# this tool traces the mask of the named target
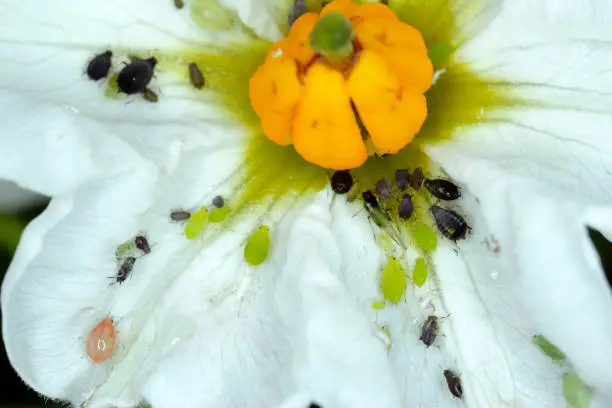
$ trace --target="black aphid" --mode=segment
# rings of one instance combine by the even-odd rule
[[[190,212],[189,212],[182,210],[176,210],[171,212],[170,216],[171,220],[176,221],[183,221],[189,219],[191,216]]]
[[[421,334],[419,339],[428,347],[432,345],[436,339],[439,332],[438,322],[438,318],[435,316],[428,316],[427,320],[424,323],[422,327]]]
[[[351,188],[353,184],[353,180],[352,176],[349,171],[336,171],[331,178],[331,186],[333,191],[337,194],[344,194],[348,192]]]
[[[386,199],[390,198],[391,194],[391,186],[387,179],[383,178],[377,182],[375,186],[378,195],[384,199]]]
[[[464,218],[455,211],[444,208],[437,205],[433,205],[430,210],[435,221],[437,227],[442,234],[447,238],[453,241],[457,241],[465,238],[466,234],[472,229],[467,223]]]
[[[447,383],[450,392],[454,396],[458,398],[462,398],[463,394],[461,382],[459,377],[452,371],[447,369],[443,373]]]
[[[145,236],[140,235],[136,237],[135,236],[134,242],[136,247],[142,251],[146,254],[150,253],[151,251],[147,238]]]
[[[131,272],[135,263],[136,259],[135,257],[130,256],[125,258],[118,271],[116,277],[116,282],[121,283],[125,281]]]
[[[218,195],[214,197],[212,201],[213,206],[218,207],[216,208],[221,208],[224,206],[225,202],[223,197],[219,195]]]
[[[362,197],[365,203],[368,207],[376,209],[379,208],[379,203],[375,195],[369,190],[366,191],[362,193]]]
[[[309,408],[322,408],[322,406],[316,403],[313,402],[312,401],[308,407]]]
[[[205,84],[205,79],[201,71],[198,67],[197,64],[193,62],[189,64],[189,74],[192,85],[197,89],[201,89]]]
[[[104,51],[106,52],[97,55],[93,58],[91,60],[88,64],[86,72],[88,77],[92,80],[96,81],[101,79],[107,76],[111,67],[112,53],[111,51]]]
[[[411,196],[408,194],[404,194],[398,208],[398,215],[401,219],[406,220],[410,218],[414,211],[414,205]]]
[[[410,182],[409,180],[410,185],[415,191],[419,191],[421,187],[423,184],[424,179],[424,175],[423,171],[421,167],[417,167],[411,175],[410,178]]]
[[[145,88],[143,92],[142,91],[143,98],[147,100],[148,101],[155,103],[158,102],[158,98],[157,94],[152,91],[148,88]]]
[[[402,191],[406,189],[409,184],[410,174],[409,170],[407,169],[397,169],[395,175],[395,179],[397,187]]]
[[[117,80],[119,91],[128,94],[133,94],[143,92],[151,81],[157,61],[156,57],[152,57],[145,60],[136,60],[126,65],[119,73]]]
[[[442,179],[435,179],[431,180],[427,179],[429,180],[425,180],[424,185],[431,194],[437,198],[443,200],[449,201],[458,199],[461,195],[460,188],[456,185],[448,180]]]
[[[174,0],[174,4],[177,9],[182,9],[184,7],[184,3],[183,0]]]

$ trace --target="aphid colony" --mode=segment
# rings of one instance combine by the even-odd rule
[[[364,205],[373,221],[381,227],[392,223],[393,218],[405,221],[410,219],[415,211],[413,196],[407,191],[409,187],[417,193],[424,187],[433,198],[442,201],[454,201],[461,197],[461,189],[451,181],[439,178],[433,179],[426,178],[421,168],[416,168],[412,173],[407,169],[398,169],[395,173],[395,187],[387,179],[383,178],[376,182],[373,190],[366,190],[361,193]],[[466,237],[471,228],[463,217],[455,211],[435,203],[428,207],[437,228],[442,235],[448,239],[456,242]],[[406,276],[402,266],[394,257],[390,257],[381,274],[381,289],[386,300],[392,303],[396,303],[403,297],[406,284]],[[419,340],[428,348],[434,344],[440,332],[438,316],[429,315],[423,323],[420,330]],[[337,194],[346,194],[353,189],[354,181],[349,171],[336,171],[331,178],[331,188]],[[457,398],[463,398],[462,384],[459,376],[447,368],[442,374],[450,393]],[[390,214],[384,204],[392,198],[397,198],[397,205],[391,206],[396,214]],[[415,266],[415,270],[427,269],[424,258],[419,258],[421,269],[418,261]],[[384,302],[375,302],[376,310],[384,308]],[[413,279],[417,275],[413,270]]]
[[[117,248],[116,254],[116,258],[119,263],[118,271],[114,278],[115,282],[121,284],[126,280],[132,271],[137,259],[137,253],[133,253],[135,248],[142,256],[150,253],[151,251],[150,245],[147,238],[143,235],[138,235],[134,239],[124,243]]]
[[[361,192],[365,207],[372,218],[379,226],[383,223],[392,221],[390,215],[381,205],[379,199],[387,202],[395,193],[399,195],[396,213],[398,218],[402,220],[410,220],[415,210],[412,195],[405,190],[409,187],[417,193],[423,186],[430,193],[433,198],[444,201],[454,201],[461,197],[461,190],[457,185],[447,179],[426,179],[423,171],[420,167],[411,172],[407,169],[397,169],[395,175],[395,191],[387,179],[382,178],[375,185],[374,191],[368,190]],[[471,228],[465,219],[455,211],[433,203],[429,210],[440,233],[448,239],[456,242],[466,237]],[[337,194],[347,194],[353,187],[353,178],[349,171],[336,171],[331,178],[331,188]]]
[[[144,59],[134,56],[129,56],[130,62],[123,62],[124,65],[117,75],[116,80],[117,93],[123,93],[127,95],[141,94],[144,99],[155,104],[159,100],[158,95],[148,87],[154,77],[155,71],[158,61],[155,57]],[[89,79],[96,81],[106,78],[111,70],[113,53],[108,50],[93,57],[89,62],[86,69],[86,73]],[[188,64],[187,69],[192,86],[196,89],[201,90],[205,85],[205,78],[196,63],[192,62]],[[183,3],[181,2],[175,2],[176,8],[181,8]]]

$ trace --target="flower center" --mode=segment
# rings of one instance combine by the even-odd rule
[[[281,146],[293,145],[296,151],[307,161],[322,167],[338,170],[351,169],[361,166],[371,154],[394,154],[410,143],[421,128],[427,116],[427,104],[424,94],[431,86],[433,70],[422,35],[418,30],[401,21],[386,5],[370,3],[359,6],[348,0],[335,0],[323,8],[320,14],[309,12],[297,19],[286,37],[271,47],[265,61],[250,79],[249,94],[252,106],[258,117],[266,137]]]

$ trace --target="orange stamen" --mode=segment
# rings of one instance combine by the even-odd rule
[[[293,131],[293,144],[297,152],[308,161],[321,166],[338,170],[354,168],[364,163],[367,157],[367,152],[351,108],[349,94],[343,75],[339,72],[321,63],[315,63],[309,70],[306,76],[306,83],[303,97],[296,113]]]
[[[320,166],[337,170],[354,168],[363,164],[368,156],[365,144],[374,145],[378,153],[396,153],[411,142],[422,126],[427,115],[426,99],[423,94],[430,88],[433,75],[433,66],[427,55],[427,49],[421,32],[398,20],[396,15],[385,5],[372,3],[358,5],[349,0],[335,0],[324,7],[320,14],[306,13],[296,20],[286,38],[273,45],[265,60],[250,80],[249,94],[253,108],[259,117],[263,132],[271,141],[284,146],[291,144],[305,160]],[[350,38],[342,47],[355,50],[343,64],[336,64],[328,54],[318,55],[310,45],[310,36],[320,17],[336,11],[349,19],[354,31],[354,40],[351,45]],[[353,106],[359,114],[357,119]]]

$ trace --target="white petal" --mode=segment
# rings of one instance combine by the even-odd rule
[[[2,291],[3,333],[6,349],[13,366],[28,384],[47,396],[75,401],[83,400],[87,392],[103,377],[105,370],[92,365],[85,354],[84,343],[87,334],[108,311],[108,303],[113,294],[111,288],[105,293],[99,290],[108,284],[107,276],[113,276],[115,267],[112,257],[117,237],[125,236],[134,226],[134,216],[143,210],[142,202],[150,200],[150,187],[156,176],[154,170],[145,168],[132,168],[131,172],[104,182],[90,182],[73,196],[53,200],[48,210],[25,231],[22,243],[3,283]],[[117,214],[125,214],[124,219],[117,223],[108,222]],[[130,199],[133,193],[143,201]]]
[[[226,298],[225,307],[198,311],[200,325],[198,339],[165,360],[145,385],[145,397],[158,407],[195,406],[242,406],[263,407],[278,404],[298,389],[303,390],[297,400],[319,401],[323,406],[372,406],[377,400],[391,407],[399,406],[395,393],[387,387],[394,385],[382,348],[369,329],[369,323],[353,310],[352,301],[338,278],[339,262],[336,243],[330,231],[327,199],[323,198],[300,215],[297,220],[280,227],[273,237],[278,245],[269,264],[255,273],[243,300],[237,295]],[[231,255],[222,270],[226,275],[233,269],[242,269],[239,254]],[[167,393],[168,388],[185,390],[178,393]],[[361,370],[351,369],[358,360]],[[201,275],[205,266],[196,267]]]
[[[468,185],[482,206],[487,226],[497,237],[511,270],[512,277],[508,284],[512,286],[516,298],[525,309],[524,318],[532,322],[534,333],[541,333],[566,353],[578,373],[585,382],[602,390],[610,389],[612,374],[610,357],[608,351],[612,346],[612,325],[609,320],[612,309],[612,296],[595,251],[588,237],[586,226],[591,226],[609,234],[610,228],[609,215],[612,209],[591,206],[581,197],[558,191],[535,181],[511,175],[488,162],[457,154],[452,156],[438,151],[435,156],[445,164],[449,174]],[[586,341],[584,333],[597,333]]]
[[[553,185],[599,201],[609,201],[612,197],[612,189],[608,188],[612,173],[612,142],[608,136],[612,131],[612,71],[605,68],[612,57],[609,24],[604,17],[612,13],[612,4],[608,1],[594,1],[563,3],[547,0],[530,1],[507,0],[497,17],[476,37],[459,49],[455,62],[469,64],[469,68],[488,80],[490,89],[513,95],[527,103],[523,106],[519,102],[513,107],[498,111],[484,112],[490,121],[456,131],[454,139],[441,148],[462,152],[474,158],[485,158],[514,174],[537,179],[548,185]],[[530,13],[524,12],[526,6]]]
[[[603,390],[612,388],[609,353],[612,328],[608,318],[612,312],[612,298],[598,259],[587,235],[586,224],[609,233],[609,221],[593,212],[598,204],[609,203],[611,198],[612,145],[608,136],[611,132],[612,76],[609,70],[601,69],[612,56],[612,47],[609,43],[609,26],[603,17],[612,11],[612,3],[598,1],[564,4],[548,1],[529,2],[530,13],[523,13],[528,4],[521,0],[506,1],[501,13],[479,36],[459,50],[457,61],[464,62],[491,81],[493,87],[512,85],[517,96],[536,106],[495,111],[487,115],[495,121],[459,130],[451,142],[427,148],[428,153],[455,178],[465,183],[480,201],[488,228],[495,233],[516,275],[513,285],[536,331],[542,333],[565,352],[584,381]],[[589,332],[602,334],[585,343],[584,334]]]
[[[116,137],[125,138],[143,156],[166,168],[175,164],[167,155],[192,138],[200,137],[200,121],[218,118],[218,114],[209,107],[210,97],[204,91],[197,94],[186,78],[187,63],[177,58],[175,54],[216,41],[223,42],[245,40],[245,36],[234,30],[215,34],[201,29],[191,20],[188,6],[180,11],[175,9],[172,1],[94,1],[83,3],[59,1],[51,9],[33,1],[14,2],[2,0],[0,6],[0,108],[3,113],[3,131],[0,143],[3,159],[0,163],[0,176],[17,182],[24,187],[50,195],[68,191],[78,184],[112,168],[110,163],[98,153],[100,145]],[[108,49],[114,52],[113,69],[117,70],[130,53],[143,56],[156,55],[160,60],[150,87],[159,95],[160,101],[154,105],[137,95],[113,100],[104,96],[106,83],[89,81],[84,72],[90,58]]]

